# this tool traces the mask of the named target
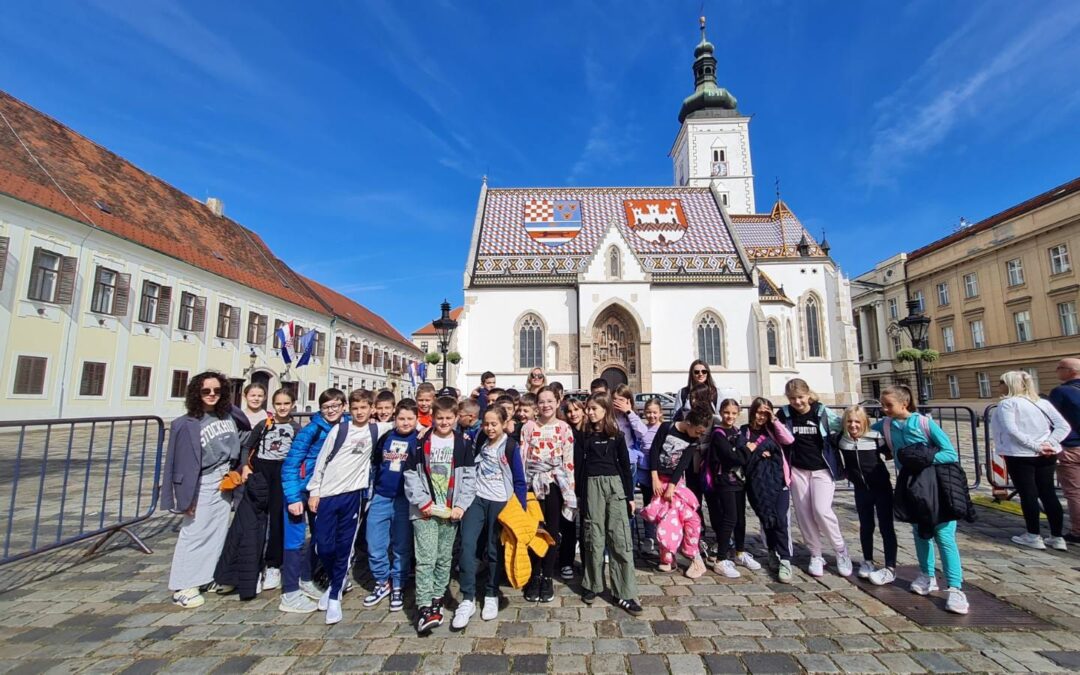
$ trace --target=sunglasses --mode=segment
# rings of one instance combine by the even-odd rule
[[[532,379],[543,379],[543,374],[531,374],[530,377]]]
[[[706,370],[700,369],[696,369],[692,371],[692,374],[697,375],[701,375],[706,374],[709,372]]]
[[[222,391],[220,387],[216,388],[202,388],[200,391],[201,396],[218,396]]]

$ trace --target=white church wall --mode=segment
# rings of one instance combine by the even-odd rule
[[[547,356],[552,336],[563,336],[575,333],[574,325],[576,294],[572,289],[519,287],[503,289],[472,289],[465,294],[465,308],[459,329],[459,344],[464,345],[457,386],[467,392],[478,385],[480,375],[487,370],[495,373],[500,387],[523,387],[529,368],[518,368],[518,339],[517,326],[524,315],[531,313],[539,317],[544,329],[544,346],[542,352]],[[576,387],[576,369],[559,369],[546,363],[544,368],[549,380],[559,380],[568,388]]]

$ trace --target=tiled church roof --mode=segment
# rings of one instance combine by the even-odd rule
[[[778,201],[770,214],[755,214],[733,215],[731,217],[736,236],[750,258],[777,258],[798,256],[797,246],[804,235],[810,244],[809,255],[814,256],[821,256],[825,255],[814,238],[806,230],[799,220],[783,201]]]
[[[488,189],[484,200],[474,267],[471,271],[474,284],[499,285],[503,283],[567,283],[583,271],[612,224],[618,229],[655,282],[702,281],[746,283],[748,276],[724,218],[709,188],[673,187],[614,187],[610,188],[536,188]],[[545,201],[554,202],[559,200],[580,201],[580,229],[571,240],[556,246],[548,246],[532,238],[524,225],[527,202]],[[685,232],[669,243],[650,241],[638,235],[628,222],[626,201],[655,202],[666,211],[675,200],[685,218]],[[651,237],[655,239],[656,225],[651,225],[641,230],[652,230]]]

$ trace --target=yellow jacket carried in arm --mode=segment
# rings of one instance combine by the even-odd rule
[[[543,528],[543,512],[534,493],[529,491],[526,501],[526,508],[522,509],[520,502],[516,499],[509,499],[497,518],[502,526],[501,540],[504,546],[505,568],[508,580],[513,588],[522,589],[531,578],[532,570],[529,551],[542,558],[555,543],[554,537]]]

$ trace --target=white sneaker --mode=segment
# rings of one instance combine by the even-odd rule
[[[456,609],[452,620],[451,627],[455,629],[464,629],[468,624],[471,618],[476,612],[475,602],[472,600],[463,600]]]
[[[484,602],[482,612],[482,619],[485,621],[495,620],[498,616],[499,608],[499,600],[497,596],[489,596],[484,599]]]
[[[565,566],[561,568],[560,576],[562,580],[567,581],[573,580],[574,576],[574,570],[573,566]]]
[[[734,561],[730,560],[722,560],[714,565],[714,572],[719,575],[729,578],[737,578],[741,577],[741,573],[736,569]]]
[[[814,577],[822,577],[824,574],[825,559],[820,556],[812,556],[808,566],[808,573]]]
[[[1046,548],[1046,545],[1039,534],[1025,533],[1022,535],[1018,535],[1011,537],[1011,540],[1018,545],[1035,549],[1042,550]]]
[[[278,607],[279,611],[290,613],[297,613],[306,614],[315,612],[318,608],[316,602],[309,598],[302,591],[294,591],[294,592],[282,594]]]
[[[882,586],[890,584],[896,579],[894,571],[887,567],[883,567],[874,571],[869,577],[870,582],[875,585]]]
[[[172,602],[181,607],[187,609],[192,609],[201,606],[205,603],[205,599],[197,587],[182,590],[174,592],[172,596]]]
[[[756,571],[761,569],[761,564],[757,562],[751,554],[747,552],[736,553],[734,560],[735,563],[743,566],[752,571]]]
[[[279,568],[267,567],[264,572],[262,577],[263,589],[267,590],[271,590],[279,588],[281,583],[281,574]]]
[[[329,600],[326,610],[325,621],[326,625],[332,625],[342,621],[342,609],[340,600]]]
[[[299,583],[299,590],[305,595],[313,600],[320,600],[324,592],[314,581],[308,580],[301,580]]]
[[[264,589],[264,583],[261,573],[257,581],[256,590],[256,596],[262,593]]]
[[[930,576],[920,573],[918,577],[910,584],[910,591],[919,595],[925,596],[938,590],[938,585],[935,577]]]
[[[872,561],[867,560],[863,560],[859,567],[857,574],[860,579],[869,579],[877,569]]]
[[[837,570],[840,576],[845,577],[851,576],[853,569],[853,565],[849,555],[845,552],[844,554],[838,554],[836,560]]]
[[[963,615],[967,614],[969,610],[969,604],[965,594],[959,588],[947,588],[948,597],[946,604],[946,610],[952,613]]]
[[[327,611],[330,601],[330,589],[328,588],[322,595],[318,601],[318,605],[317,606],[319,611]]]
[[[1067,541],[1062,537],[1047,537],[1044,541],[1045,545],[1057,550],[1062,551],[1067,551]]]

